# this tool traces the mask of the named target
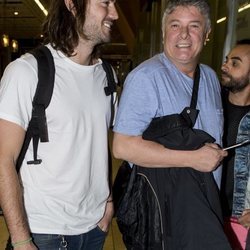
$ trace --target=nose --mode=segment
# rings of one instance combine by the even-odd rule
[[[227,72],[228,71],[227,64],[228,63],[224,62],[221,67],[222,72]]]
[[[110,8],[109,13],[110,18],[112,18],[112,20],[117,20],[119,17],[116,6],[115,7],[115,3],[111,3],[113,4],[110,4]]]
[[[188,37],[189,33],[188,27],[182,27],[180,32],[180,36],[184,39],[186,39]]]

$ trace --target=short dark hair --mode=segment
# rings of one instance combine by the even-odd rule
[[[250,39],[243,39],[238,41],[237,41],[236,45],[250,45]]]
[[[68,9],[66,5],[64,0],[50,0],[50,7],[45,21],[43,27],[44,43],[50,43],[53,48],[57,50],[61,50],[65,54],[68,56],[72,56],[74,52],[74,48],[78,45],[79,40],[79,36],[83,37],[87,39],[83,31],[83,27],[85,20],[86,9],[89,2],[89,0],[72,0],[73,7],[74,11],[74,15]]]

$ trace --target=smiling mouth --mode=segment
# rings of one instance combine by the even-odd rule
[[[111,28],[113,24],[113,23],[105,21],[104,24],[104,26],[111,30]]]
[[[179,48],[187,48],[191,47],[191,44],[177,44],[176,47]]]

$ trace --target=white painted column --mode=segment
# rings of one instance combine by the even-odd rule
[[[227,33],[226,38],[224,43],[223,56],[222,61],[224,61],[225,57],[229,52],[235,44],[237,38],[236,37],[236,25],[237,21],[238,5],[238,0],[227,0],[227,7],[228,11],[227,22]]]

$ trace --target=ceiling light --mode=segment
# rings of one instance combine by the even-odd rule
[[[13,39],[11,42],[12,52],[18,52],[18,41]]]
[[[7,34],[3,34],[2,37],[2,42],[1,40],[3,47],[8,47],[9,45],[9,36]]]
[[[244,6],[240,8],[239,8],[238,12],[240,12],[246,9],[250,8],[250,4],[248,4]]]
[[[226,20],[226,17],[224,17],[222,18],[217,20],[217,23],[220,23]]]
[[[38,6],[43,12],[45,15],[46,17],[48,14],[48,12],[39,0],[34,0],[35,2]]]
[[[238,12],[241,12],[249,8],[250,8],[250,4],[246,4],[248,5],[243,6],[238,9]],[[217,20],[217,24],[218,23],[222,22],[226,20],[226,17],[224,17],[222,18]]]

